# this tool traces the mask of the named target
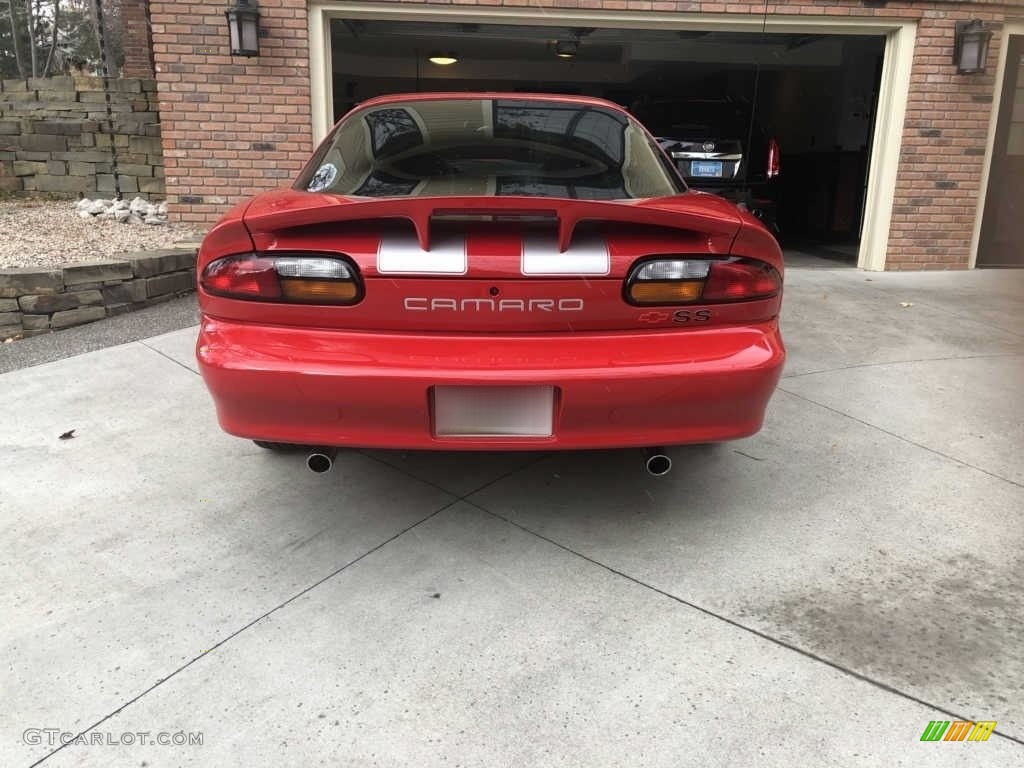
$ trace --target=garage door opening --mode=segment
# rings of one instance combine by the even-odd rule
[[[883,36],[621,29],[333,18],[330,28],[334,119],[367,98],[388,93],[444,90],[550,92],[598,96],[631,109],[658,138],[692,187],[729,197],[752,208],[776,229],[792,266],[855,266],[864,217],[871,143],[885,44]]]

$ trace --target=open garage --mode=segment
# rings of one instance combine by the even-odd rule
[[[362,100],[385,93],[446,90],[527,91],[582,94],[609,99],[632,110],[660,140],[691,187],[720,194],[750,207],[772,226],[797,262],[807,256],[829,263],[856,264],[865,204],[872,140],[885,46],[884,36],[549,26],[338,18],[330,21],[331,114],[335,119]]]
[[[250,46],[232,56],[222,7],[151,0],[152,26],[137,25],[143,36],[152,33],[152,61],[139,57],[132,72],[156,78],[159,89],[168,206],[173,217],[209,226],[248,194],[280,186],[295,177],[344,107],[387,88],[459,86],[576,90],[607,95],[632,107],[635,99],[692,99],[706,93],[756,106],[757,124],[778,142],[781,168],[775,179],[778,223],[789,254],[805,243],[866,270],[947,270],[1008,261],[989,252],[1012,239],[1013,208],[999,208],[1006,178],[988,171],[1013,143],[1011,111],[996,135],[1009,67],[1008,43],[1024,29],[1008,4],[986,0],[898,3],[857,0],[791,0],[767,5],[661,0],[465,0],[451,3],[410,0],[383,3],[354,0],[283,0],[259,6]],[[434,53],[456,60],[446,65],[429,62]],[[980,232],[986,207],[993,225]],[[713,175],[713,163],[698,169]],[[750,159],[767,157],[752,149]]]

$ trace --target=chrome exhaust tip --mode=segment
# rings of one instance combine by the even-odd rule
[[[653,476],[663,476],[669,473],[672,467],[672,461],[670,457],[665,454],[663,448],[649,448],[646,453],[645,467],[648,473]]]
[[[316,474],[322,474],[328,472],[332,469],[337,450],[332,448],[322,448],[309,453],[306,460],[306,465],[309,470]]]

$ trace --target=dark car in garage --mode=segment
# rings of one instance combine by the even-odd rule
[[[731,99],[694,99],[646,99],[634,106],[634,113],[654,134],[690,187],[719,195],[745,206],[777,233],[775,181],[781,172],[779,143],[751,113],[750,105]]]

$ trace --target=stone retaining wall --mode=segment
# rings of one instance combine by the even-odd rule
[[[116,259],[76,263],[50,268],[20,268],[0,270],[0,340],[38,335],[153,305],[194,290],[196,251],[188,249],[164,249],[123,254]]]
[[[120,190],[125,195],[140,194],[162,198],[164,194],[164,167],[156,86],[153,80],[120,78],[109,81],[114,134],[109,133],[102,78],[87,76],[59,77],[0,81],[0,191],[30,191],[92,195],[98,192],[110,197],[114,191],[112,144],[117,157]]]

